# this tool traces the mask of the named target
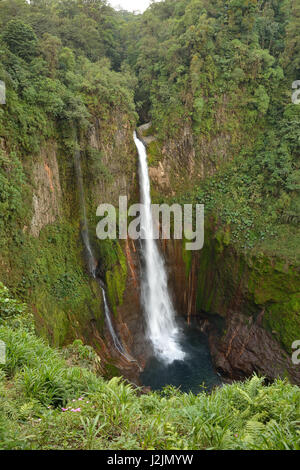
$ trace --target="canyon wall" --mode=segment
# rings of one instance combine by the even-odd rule
[[[97,273],[105,283],[114,326],[126,350],[133,360],[128,362],[116,352],[105,324],[101,293],[97,282],[90,279],[86,268],[80,234],[80,214],[72,150],[67,151],[59,145],[59,140],[46,141],[34,159],[27,155],[22,164],[24,179],[24,192],[27,211],[16,235],[7,239],[7,250],[1,252],[1,272],[4,283],[30,304],[36,314],[36,330],[54,345],[65,345],[78,337],[95,348],[103,362],[103,372],[112,375],[121,372],[134,381],[152,351],[144,336],[144,323],[139,296],[140,261],[139,244],[131,241],[99,241],[96,237],[96,209],[99,204],[108,202],[117,206],[119,195],[128,195],[129,203],[139,201],[136,151],[132,137],[134,126],[126,114],[113,111],[107,120],[95,118],[87,133],[80,135],[83,175],[91,241],[98,261]],[[271,257],[263,253],[252,254],[238,250],[231,239],[230,227],[221,225],[212,215],[206,222],[205,246],[200,252],[186,252],[181,241],[170,241],[163,243],[169,270],[170,282],[178,312],[186,317],[189,323],[195,318],[200,329],[208,333],[212,356],[217,370],[229,379],[243,378],[257,372],[271,379],[277,376],[286,376],[296,383],[300,383],[299,369],[291,363],[291,344],[300,337],[299,300],[300,282],[299,267],[279,256]],[[191,128],[185,126],[175,139],[161,143],[151,135],[151,126],[147,126],[139,132],[148,147],[153,198],[154,202],[163,196],[167,199],[188,190],[195,182],[216,171],[209,163],[205,150],[198,157]],[[227,138],[228,144],[220,158],[228,158],[230,146]],[[2,151],[7,152],[7,143],[2,143]]]
[[[20,298],[27,302],[35,314],[37,332],[53,345],[58,346],[68,344],[78,337],[96,349],[103,362],[103,372],[114,376],[120,369],[128,376],[136,377],[139,366],[133,361],[129,363],[116,352],[104,319],[104,309],[101,290],[97,282],[89,277],[80,232],[80,211],[74,164],[74,141],[66,148],[62,141],[63,136],[58,135],[56,139],[45,140],[38,153],[24,155],[22,160],[17,160],[18,170],[22,176],[22,185],[17,186],[25,208],[15,226],[6,232],[5,247],[0,253],[0,266],[1,280]],[[135,246],[128,242],[120,244],[116,241],[99,241],[96,237],[96,209],[100,203],[111,203],[117,207],[120,194],[137,200],[138,194],[136,179],[136,156],[133,138],[134,122],[129,115],[116,109],[112,109],[109,116],[103,119],[95,117],[87,132],[81,132],[78,141],[81,151],[82,170],[91,243],[98,263],[98,273],[107,286],[107,295],[114,326],[126,349],[131,356],[139,352],[136,330],[144,328],[140,316],[138,274],[139,269]],[[2,140],[1,145],[2,154],[12,167],[10,156],[10,140]],[[16,169],[8,167],[7,172]]]
[[[212,221],[206,231],[206,239],[204,247],[199,253],[186,252],[180,241],[171,241],[165,244],[165,251],[168,262],[171,283],[179,312],[185,316],[188,322],[195,321],[199,328],[208,335],[212,357],[217,370],[224,377],[230,379],[242,379],[249,376],[254,372],[263,375],[271,380],[277,377],[288,377],[292,382],[300,384],[300,368],[292,363],[292,343],[300,337],[299,294],[300,272],[298,267],[285,264],[279,259],[271,259],[263,255],[253,257],[238,253],[230,244],[223,244]]]
[[[277,377],[287,377],[295,383],[300,384],[300,368],[292,363],[292,343],[300,338],[300,266],[279,253],[272,256],[264,251],[242,250],[232,241],[230,226],[222,224],[212,213],[207,215],[205,222],[205,241],[203,249],[198,252],[185,250],[183,241],[176,240],[164,241],[162,245],[167,261],[171,287],[178,312],[186,317],[188,323],[195,319],[199,328],[208,334],[211,352],[216,369],[227,379],[242,379],[256,372],[270,379]],[[230,158],[230,139],[225,139],[228,145],[222,144],[216,168],[211,167],[209,157],[205,150],[210,144],[202,141],[202,147],[195,150],[192,131],[183,127],[176,137],[170,142],[160,142],[151,135],[153,128],[149,125],[140,129],[140,135],[150,150],[150,162],[153,166],[150,170],[152,181],[154,199],[161,193],[174,202],[173,186],[164,184],[166,180],[170,182],[177,172],[176,181],[182,184],[175,193],[187,192],[196,181],[199,186],[206,173],[200,169],[206,167],[208,172],[213,174],[226,158]],[[156,159],[151,153],[156,148]]]

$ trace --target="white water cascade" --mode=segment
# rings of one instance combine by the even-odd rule
[[[105,290],[100,279],[97,279],[96,275],[96,260],[91,245],[89,235],[84,192],[82,171],[81,167],[80,150],[75,150],[75,166],[77,177],[81,211],[81,223],[82,225],[81,232],[86,254],[88,264],[88,268],[91,276],[98,281],[102,291],[105,317],[106,323],[114,344],[116,350],[129,362],[137,362],[125,352],[124,348],[115,331],[112,323],[110,310],[109,309],[107,300]]]
[[[109,331],[113,340],[114,345],[116,350],[130,362],[137,362],[128,356],[124,350],[123,346],[120,341],[114,330],[111,319],[110,312],[107,301],[105,290],[102,286],[101,284],[100,284],[102,291],[106,321]]]
[[[168,290],[168,280],[164,262],[154,238],[154,230],[151,206],[150,183],[146,149],[142,141],[138,139],[136,133],[134,133],[134,140],[138,151],[141,201],[144,206],[141,224],[141,231],[144,235],[143,248],[143,255],[145,264],[144,275],[142,281],[142,301],[145,313],[148,333],[149,338],[153,346],[155,355],[165,363],[170,364],[176,360],[183,360],[185,356],[179,343],[179,330],[176,324],[175,317],[175,311]]]

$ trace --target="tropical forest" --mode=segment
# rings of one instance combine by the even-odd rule
[[[300,0],[156,0],[121,3],[118,7],[108,0],[0,0],[0,450],[54,451],[59,450],[108,451],[115,460],[122,451],[170,452],[174,456],[197,458],[198,451],[300,450]],[[150,464],[142,452],[116,463],[147,469]]]

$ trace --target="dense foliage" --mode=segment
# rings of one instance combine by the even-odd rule
[[[195,181],[196,189],[183,200],[205,203],[207,211],[216,213],[223,224],[230,226],[233,242],[247,249],[276,237],[275,247],[287,255],[294,256],[297,242],[300,208],[299,189],[300,107],[292,103],[292,83],[300,77],[299,61],[300,53],[299,21],[300,12],[298,2],[273,0],[177,0],[167,0],[151,6],[132,28],[137,38],[135,47],[130,33],[128,41],[128,61],[136,72],[139,82],[136,94],[137,105],[143,119],[150,119],[162,145],[168,141],[177,139],[180,134],[192,136],[196,152],[196,164],[206,178],[206,182]]]
[[[103,325],[97,288],[90,282],[82,261],[77,208],[74,193],[73,152],[77,135],[84,141],[98,117],[103,125],[101,139],[110,125],[112,116],[126,114],[126,122],[119,120],[129,133],[139,118],[141,122],[151,120],[157,148],[156,163],[163,158],[163,145],[187,134],[193,141],[196,165],[205,169],[189,181],[184,180],[175,200],[204,202],[208,214],[213,215],[224,235],[224,244],[234,243],[241,249],[259,248],[299,260],[300,169],[299,165],[300,107],[291,103],[292,82],[300,78],[299,1],[289,0],[167,0],[154,4],[141,16],[113,10],[105,0],[0,0],[0,79],[6,83],[7,104],[0,108],[0,271],[19,298],[28,299],[36,306],[36,325],[40,333],[57,345],[73,340],[70,322],[87,335],[91,311],[100,335]],[[256,375],[249,381],[219,388],[211,394],[187,395],[171,388],[159,393],[144,394],[117,379],[107,382],[99,374],[99,359],[94,350],[78,341],[63,350],[54,350],[35,334],[32,315],[24,304],[11,297],[4,286],[0,284],[0,340],[6,342],[7,360],[0,368],[0,449],[300,449],[300,389],[280,380],[266,387]],[[33,165],[45,143],[50,148],[55,142],[65,199],[56,222],[45,227],[37,239],[27,230],[32,219]],[[100,249],[110,297],[113,312],[126,287],[126,261],[118,244],[102,244]],[[113,179],[99,150],[86,148],[88,181],[94,184]],[[111,132],[119,131],[115,120]]]
[[[71,138],[70,131],[75,124],[82,130],[87,129],[91,117],[99,114],[104,115],[112,105],[134,112],[132,78],[127,70],[123,69],[121,74],[113,71],[121,69],[122,43],[120,36],[124,20],[115,11],[100,0],[96,2],[72,1],[54,1],[49,2],[35,1],[29,4],[24,0],[1,0],[0,5],[1,49],[0,62],[0,79],[5,81],[7,89],[7,106],[1,108],[0,121],[0,137],[13,141],[23,153],[36,153],[42,141],[57,134],[58,130],[64,136],[64,140]]]
[[[0,289],[0,339],[6,343],[6,363],[0,366],[0,449],[183,449],[242,449],[300,449],[300,389],[279,380],[270,386],[263,386],[263,379],[255,376],[249,381],[219,388],[210,395],[199,389],[199,395],[184,394],[170,386],[161,392],[143,394],[116,378],[107,383],[97,373],[99,360],[93,350],[78,341],[61,352],[52,349],[32,333],[28,316],[22,321],[21,307],[1,284]],[[7,311],[12,316],[14,310],[19,323],[7,323]]]

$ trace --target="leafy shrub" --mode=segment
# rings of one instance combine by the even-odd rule
[[[0,339],[6,341],[8,352],[7,365],[0,366],[0,448],[5,449],[205,449],[300,449],[300,388],[279,379],[269,386],[265,386],[262,378],[255,376],[244,383],[237,383],[217,388],[210,394],[203,392],[198,395],[181,393],[172,386],[161,392],[153,392],[141,395],[118,377],[108,382],[81,367],[68,367],[60,353],[47,346],[43,341],[24,331],[13,331],[3,325],[0,329]],[[80,341],[69,348],[85,362],[90,360],[90,350],[85,348]]]
[[[20,19],[15,19],[8,22],[2,34],[2,37],[4,41],[8,46],[11,52],[15,54],[25,60],[30,60],[36,54],[37,48],[37,38],[33,30],[30,25],[23,23]]]

